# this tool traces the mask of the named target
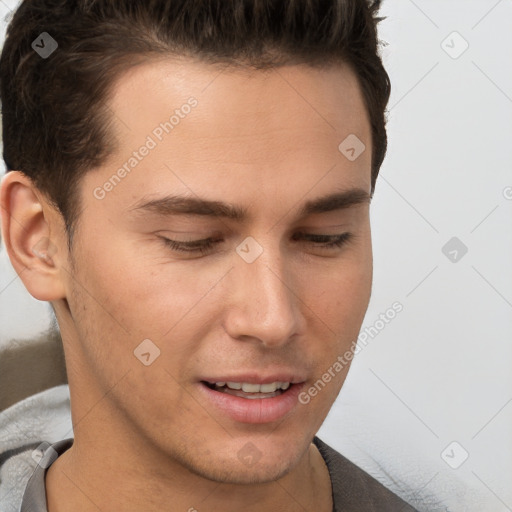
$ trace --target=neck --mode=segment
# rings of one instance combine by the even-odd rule
[[[92,431],[76,428],[73,446],[57,459],[47,472],[46,481],[48,512],[85,512],[103,510],[122,510],[126,512],[159,512],[171,508],[176,511],[219,512],[243,510],[247,512],[291,512],[309,510],[332,512],[331,483],[326,465],[316,446],[311,444],[295,467],[280,479],[268,483],[248,484],[219,483],[202,477],[152,447],[138,445],[118,431],[110,434],[99,424]]]
[[[222,512],[243,510],[249,512],[291,512],[309,510],[321,512],[332,512],[330,477],[322,457],[312,443],[298,465],[285,476],[276,481],[262,484],[242,485],[214,482],[203,478],[174,463],[166,464],[172,470],[168,472],[124,451],[117,458],[112,451],[113,446],[99,452],[89,446],[86,453],[76,437],[73,446],[57,459],[47,472],[46,483],[48,512],[62,512],[70,510],[77,512],[86,512],[102,510],[122,510],[126,512],[159,512],[172,506],[172,510]]]

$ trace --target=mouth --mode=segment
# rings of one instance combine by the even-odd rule
[[[203,380],[202,383],[212,390],[230,395],[248,399],[266,399],[275,397],[287,392],[294,383],[277,381],[264,384],[259,384],[239,382],[219,382],[211,383]]]
[[[304,380],[297,380],[288,375],[276,376],[263,379],[252,375],[238,381],[230,380],[202,380],[198,383],[200,392],[204,400],[204,406],[214,414],[229,418],[237,423],[265,424],[281,420],[295,409],[299,403],[298,396],[305,384]]]

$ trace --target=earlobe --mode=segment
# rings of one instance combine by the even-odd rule
[[[54,209],[45,199],[43,195],[26,175],[18,171],[10,171],[3,177],[0,189],[0,206],[2,225],[2,238],[11,262],[17,273],[31,295],[42,301],[54,301],[65,297],[65,289],[61,279],[61,274],[59,266],[65,259],[61,249],[62,229],[58,222],[58,216]]]

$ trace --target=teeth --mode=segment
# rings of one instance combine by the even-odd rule
[[[275,382],[261,385],[257,384],[248,383],[226,382],[216,382],[216,387],[224,387],[225,385],[229,388],[235,390],[241,390],[247,393],[272,393],[279,389],[284,391],[290,387],[290,382]]]
[[[260,385],[256,384],[243,383],[242,386],[242,390],[247,393],[255,393],[260,392]]]
[[[264,384],[260,386],[259,385],[260,389],[259,391],[263,393],[268,393],[275,392],[278,386],[279,382],[273,382],[275,383]]]

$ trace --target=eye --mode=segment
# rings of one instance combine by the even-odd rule
[[[216,240],[212,238],[191,241],[185,242],[181,242],[170,239],[163,237],[161,237],[166,245],[175,251],[195,254],[196,253],[204,254],[208,252],[213,248],[214,244],[222,240]]]
[[[353,234],[347,232],[342,234],[332,235],[314,234],[298,233],[298,235],[313,244],[320,247],[320,248],[333,249],[341,247],[353,238]]]
[[[216,244],[222,242],[222,239],[209,238],[184,242],[170,239],[164,237],[160,237],[164,242],[166,246],[170,247],[173,251],[192,254],[206,254],[211,251]],[[330,250],[339,248],[353,238],[354,234],[346,232],[341,234],[333,235],[298,233],[292,238],[297,239],[303,239],[308,243],[313,245],[318,248]]]

